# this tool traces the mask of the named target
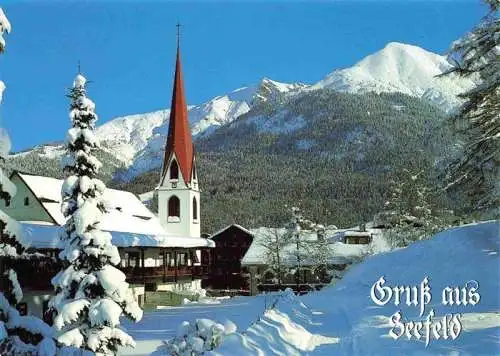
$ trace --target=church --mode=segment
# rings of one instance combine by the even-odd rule
[[[210,275],[212,249],[215,245],[214,241],[200,236],[201,211],[200,206],[200,192],[196,167],[196,158],[189,126],[187,106],[184,90],[179,43],[178,42],[168,134],[160,179],[156,191],[158,198],[158,217],[153,213],[132,193],[107,188],[103,196],[108,204],[107,211],[103,216],[100,228],[111,233],[113,244],[118,247],[121,258],[120,269],[125,273],[139,303],[144,305],[147,291],[171,291],[178,292],[201,289],[202,281]],[[23,312],[40,316],[44,314],[53,291],[50,281],[60,268],[57,258],[59,250],[59,238],[66,220],[61,211],[61,194],[62,180],[14,171],[10,178],[17,188],[17,195],[7,204],[1,199],[0,209],[19,222],[23,238],[32,252],[42,253],[46,257],[19,262],[16,268],[25,295],[20,307]]]

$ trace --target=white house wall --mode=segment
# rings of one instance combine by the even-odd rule
[[[32,192],[17,174],[16,174],[10,179],[15,185],[17,189],[17,194],[12,198],[9,206],[7,207],[4,200],[0,200],[0,209],[7,213],[9,216],[18,221],[40,221],[53,223],[52,219]],[[24,201],[27,196],[29,201],[29,205],[24,205]]]

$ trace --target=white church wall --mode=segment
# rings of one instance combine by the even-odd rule
[[[169,162],[169,166],[166,172],[161,185],[158,189],[158,217],[167,234],[173,236],[200,237],[200,223],[201,219],[200,208],[200,194],[198,190],[198,185],[197,180],[193,180],[192,188],[187,186],[180,171],[179,176],[177,180],[170,180],[170,169],[172,160],[176,158],[174,153]],[[172,196],[176,196],[180,202],[180,218],[176,219],[168,216],[168,201]],[[192,202],[194,197],[197,199],[198,217],[195,221],[193,218],[193,206]]]

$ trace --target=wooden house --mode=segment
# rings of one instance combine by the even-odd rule
[[[212,256],[210,277],[207,281],[207,285],[214,289],[219,289],[248,290],[248,283],[241,262],[243,258],[253,241],[253,234],[248,230],[241,226],[236,224],[232,224],[211,235],[209,239],[215,243],[215,248],[211,249]]]

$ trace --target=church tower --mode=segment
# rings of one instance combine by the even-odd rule
[[[200,237],[200,194],[197,175],[195,154],[188,119],[187,105],[185,98],[181,66],[179,39],[179,31],[178,34],[176,64],[168,132],[165,153],[158,192],[158,213],[160,221],[168,235],[182,237]]]

